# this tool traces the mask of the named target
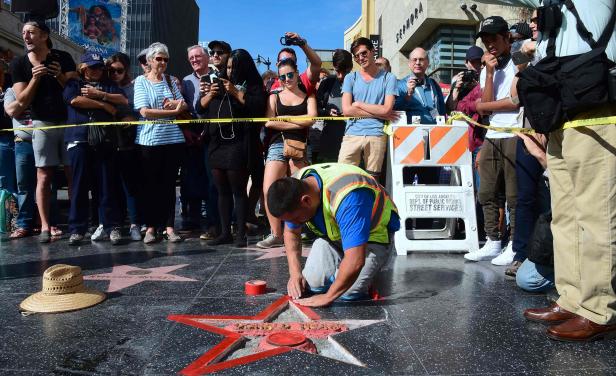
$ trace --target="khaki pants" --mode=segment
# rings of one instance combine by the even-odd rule
[[[551,132],[548,147],[548,164],[552,201],[553,220],[551,225],[554,239],[555,274],[557,291],[560,295],[559,305],[598,324],[612,324],[616,322],[616,125],[609,125],[586,128],[578,128]],[[605,116],[596,113],[594,117]]]
[[[386,135],[380,136],[366,136],[344,135],[339,154],[338,163],[344,163],[359,166],[363,154],[363,159],[366,172],[372,175],[377,175],[380,173],[387,148],[387,142],[388,138]]]
[[[510,213],[510,238],[513,239],[515,228],[515,208],[517,199],[516,160],[517,137],[509,138],[486,138],[481,148],[478,164],[479,168],[480,183],[478,197],[483,209],[486,235],[493,240],[498,240],[502,238],[501,230],[499,226],[499,209],[502,205],[502,197],[505,196]]]

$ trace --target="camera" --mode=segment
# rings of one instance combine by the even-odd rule
[[[466,84],[475,82],[479,80],[479,73],[473,70],[466,70],[463,75],[462,78],[462,82]]]
[[[302,46],[306,44],[306,40],[298,38],[294,38],[284,35],[286,36],[284,36],[280,38],[280,42],[282,45],[289,46],[293,45]]]

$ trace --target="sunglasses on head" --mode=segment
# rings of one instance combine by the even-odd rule
[[[295,72],[288,72],[288,73],[280,75],[279,76],[279,80],[283,82],[284,82],[288,79],[290,80],[294,78],[295,74]]]
[[[221,50],[211,50],[209,55],[216,56],[214,55],[221,56],[225,54],[225,52]]]
[[[124,74],[125,70],[122,68],[109,68],[108,71],[111,74]]]
[[[161,57],[160,56],[153,58],[158,62],[163,62],[167,63],[169,62],[169,58],[167,57]]]
[[[361,57],[364,58],[368,56],[369,50],[364,50],[362,51],[357,53],[353,55],[355,59],[357,59]]]

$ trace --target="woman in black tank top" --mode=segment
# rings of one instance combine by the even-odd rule
[[[268,148],[264,176],[263,191],[264,197],[267,197],[267,192],[271,184],[280,178],[287,176],[308,165],[307,160],[295,160],[283,157],[283,140],[288,139],[306,142],[309,128],[314,124],[314,120],[296,120],[294,121],[268,121],[265,125],[267,129],[270,142]],[[278,68],[279,77],[283,88],[282,92],[270,95],[266,116],[269,118],[280,117],[318,116],[315,95],[308,96],[298,87],[299,75],[295,61],[288,59],[280,61]],[[268,248],[282,245],[282,222],[271,215],[266,203],[266,211],[272,234],[266,239],[256,245],[262,248]]]

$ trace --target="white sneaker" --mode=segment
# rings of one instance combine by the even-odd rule
[[[493,259],[492,259],[491,263],[494,265],[501,266],[506,266],[510,265],[513,261],[515,254],[515,253],[512,248],[512,241],[509,241],[506,247],[505,247],[500,255]]]
[[[272,234],[270,234],[267,238],[257,243],[256,246],[259,248],[267,249],[270,248],[279,247],[284,245],[284,240],[281,238],[277,237]]]
[[[498,256],[501,252],[501,240],[492,240],[488,239],[482,248],[477,251],[468,253],[464,255],[464,259],[471,261],[481,261],[490,260]]]
[[[104,229],[102,224],[98,226],[98,227],[92,235],[91,238],[92,241],[104,241],[109,240],[109,236],[108,235]]]

